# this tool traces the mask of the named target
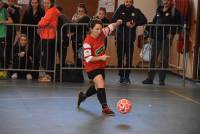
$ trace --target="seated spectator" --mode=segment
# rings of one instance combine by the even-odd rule
[[[26,78],[27,80],[31,80],[32,78],[32,76],[30,72],[26,71],[25,70],[27,69],[31,69],[32,67],[32,59],[31,54],[32,56],[28,42],[28,39],[26,35],[25,34],[21,34],[19,38],[19,40],[17,44],[16,43],[13,49],[13,58],[14,56],[13,63],[13,69],[22,69],[22,70],[24,69],[24,71],[19,71],[13,72],[13,73],[11,77],[13,79],[22,78]]]

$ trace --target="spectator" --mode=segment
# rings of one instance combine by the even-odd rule
[[[57,31],[58,35],[57,33],[58,36],[57,41],[57,49],[59,57],[60,58],[62,57],[62,62],[62,66],[65,66],[67,53],[67,48],[69,45],[69,41],[68,32],[69,28],[68,30],[69,26],[67,25],[65,25],[62,30],[62,34],[61,31],[62,26],[66,23],[70,23],[71,22],[68,17],[64,15],[63,10],[64,9],[60,6],[57,6],[57,8],[61,13],[61,14],[58,18],[58,24],[57,29],[58,33]],[[62,56],[61,55],[61,46],[62,48]],[[61,42],[61,38],[62,36],[62,40]]]
[[[107,26],[110,22],[108,18],[106,16],[106,8],[102,7],[100,7],[98,13],[97,14],[97,18],[101,20],[104,26]],[[107,37],[105,40],[105,46],[107,49]]]
[[[33,68],[34,70],[38,70],[39,68],[39,54],[39,44],[40,38],[37,33],[37,27],[33,26],[26,26],[22,27],[22,33],[27,35],[30,46],[30,48],[33,54],[34,54],[33,59],[33,64],[34,62]],[[25,12],[25,13],[22,19],[22,24],[26,24],[37,25],[38,23],[44,15],[45,13],[43,8],[42,8],[40,0],[30,0],[29,3],[29,5]],[[39,72],[33,72],[33,78],[37,79],[39,75]]]
[[[110,22],[108,18],[106,17],[107,11],[106,13],[106,8],[102,7],[100,7],[98,13],[97,14],[97,18],[101,20],[103,24],[109,24]]]
[[[26,78],[27,80],[31,80],[32,78],[32,77],[31,73],[25,70],[22,69],[31,69],[32,67],[33,60],[32,56],[32,52],[28,43],[28,39],[26,35],[25,34],[21,34],[19,38],[19,40],[17,44],[15,44],[13,51],[14,60],[13,65],[13,69],[20,69],[22,70],[18,71],[13,72],[13,73],[11,77],[13,79],[22,78]]]
[[[173,0],[163,0],[163,5],[159,6],[156,11],[156,13],[153,20],[153,24],[159,24],[163,25],[155,28],[155,27],[150,28],[151,30],[149,35],[152,40],[151,58],[150,61],[150,68],[155,68],[155,61],[159,54],[161,50],[163,51],[162,58],[162,68],[166,69],[167,67],[168,69],[169,50],[171,42],[173,38],[173,35],[176,33],[177,27],[169,26],[164,26],[164,23],[165,24],[171,25],[169,24],[177,24],[181,25],[182,23],[182,18],[180,13],[173,5]],[[148,77],[141,83],[146,84],[153,84],[153,82],[155,74],[155,70],[151,70],[148,72]],[[159,84],[161,85],[165,85],[166,71],[167,70],[162,70],[160,71],[159,72]]]
[[[143,13],[138,9],[133,6],[134,2],[134,0],[124,0],[124,4],[121,4],[114,14],[112,20],[115,21],[118,19],[122,19],[123,21],[123,25],[122,25],[117,29],[116,40],[117,53],[118,61],[118,67],[121,68],[131,68],[132,66],[132,60],[134,49],[134,42],[136,38],[136,27],[147,23],[147,20]],[[129,77],[131,70],[129,69],[123,70],[125,69],[120,69],[119,72],[120,79],[120,83],[129,83],[131,82]],[[124,57],[126,57],[126,61],[125,62]]]
[[[12,19],[5,8],[4,9],[4,4],[2,0],[0,0],[0,68],[5,68],[6,64],[5,66],[6,60],[5,62],[6,58],[5,55],[5,51],[8,49],[6,45],[6,38],[7,28],[6,24],[10,24],[13,23]]]
[[[11,56],[12,46],[13,48],[13,43],[15,39],[16,33],[16,26],[10,25],[8,25],[7,28],[7,32],[6,39],[7,43],[6,56],[6,68],[8,68],[10,66],[12,58]],[[20,6],[17,5],[16,0],[8,0],[8,4],[4,4],[6,5],[4,6],[7,10],[9,14],[12,19],[14,24],[18,24],[20,21]]]
[[[73,34],[71,38],[72,40],[72,45],[74,54],[74,58],[75,66],[78,67],[82,67],[82,60],[78,55],[79,51],[82,50],[82,44],[85,36],[86,36],[88,29],[88,28],[85,24],[83,25],[77,25],[73,27],[71,28],[73,29],[71,29],[74,34]],[[77,23],[89,23],[90,19],[88,15],[87,14],[87,10],[84,4],[80,3],[78,7],[77,8],[77,12],[73,15],[72,20],[72,22]]]
[[[53,0],[43,0],[44,4],[45,12],[45,16],[41,18],[41,19],[38,24],[39,28],[38,32],[39,32],[41,40],[41,45],[42,63],[42,67],[46,70],[51,70],[51,71],[55,69],[54,67],[55,63],[55,46],[56,32],[58,20],[58,16],[60,15],[60,11],[55,7],[55,1]],[[48,82],[52,80],[53,76],[53,74],[51,73],[46,73],[44,77],[39,78],[39,81],[44,81]]]

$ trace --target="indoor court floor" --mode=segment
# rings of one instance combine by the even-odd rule
[[[145,79],[146,73],[137,72],[133,72],[131,77],[132,81],[132,85],[123,85],[118,82],[117,71],[106,72],[106,81],[107,97],[109,105],[117,114],[113,117],[102,115],[100,106],[97,100],[96,95],[83,102],[80,109],[76,109],[77,95],[78,91],[87,89],[90,86],[87,78],[84,84],[70,83],[40,83],[35,81],[17,80],[0,80],[0,134],[200,134],[200,84],[186,80],[186,86],[184,89],[182,78],[169,74],[166,81],[166,86],[159,86],[157,78],[154,85],[142,85],[141,81]],[[124,115],[117,112],[116,107],[116,102],[122,98],[128,98],[133,104],[133,108],[131,112]]]

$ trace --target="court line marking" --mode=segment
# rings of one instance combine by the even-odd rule
[[[63,85],[18,85],[17,88],[25,89],[25,88],[29,89],[27,88],[39,88],[37,87],[46,88],[50,88],[48,87],[55,88],[60,88],[69,89],[73,88],[81,90],[83,90],[87,89],[90,85],[89,83],[88,85],[84,85],[72,86],[71,85],[69,86],[65,85],[67,86]],[[113,85],[106,85],[106,89],[111,90],[109,89],[114,90],[119,91],[117,90],[123,91],[119,88],[127,88],[126,91],[149,91],[149,89],[144,89],[146,88],[139,89],[137,88],[133,89],[133,87],[130,87],[126,85],[118,85],[117,87],[113,87]],[[0,87],[16,87],[16,85],[1,85],[0,83]],[[159,89],[154,89],[154,91],[158,90]],[[118,88],[120,89],[115,89]],[[136,86],[138,86],[137,84]]]
[[[181,98],[183,98],[183,99],[196,104],[199,105],[200,105],[200,102],[195,100],[190,97],[183,95],[175,91],[169,90],[171,91],[167,91],[170,93]]]
[[[0,98],[0,102],[3,101],[21,101],[36,100],[41,100],[56,99],[65,99],[63,100],[78,98],[75,96],[57,96],[53,97],[26,97],[10,98]],[[151,98],[138,96],[133,96],[135,97],[126,97],[127,99],[142,100],[147,99],[147,100],[151,99],[152,100],[159,100],[163,98],[161,97],[155,97]],[[125,97],[122,96],[108,96],[108,98],[113,99],[120,99]],[[91,97],[87,99],[96,99],[96,97],[94,96]],[[178,98],[174,99],[177,100],[177,99]],[[179,99],[182,100],[184,99]]]

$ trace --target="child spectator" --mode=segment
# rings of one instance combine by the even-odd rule
[[[30,48],[28,44],[28,39],[26,35],[25,34],[21,34],[19,38],[19,39],[18,43],[14,46],[13,51],[13,58],[14,56],[13,64],[13,68],[16,69],[31,69],[32,67],[32,59],[31,54],[32,56]],[[32,74],[31,76],[30,72],[26,71],[20,71],[22,70],[18,71],[17,71],[12,74],[11,78],[14,79],[21,78],[25,78],[25,76],[27,80],[31,80],[32,78]]]
[[[110,22],[108,18],[106,16],[106,8],[102,7],[100,7],[98,13],[97,14],[97,18],[101,20],[103,24],[109,24]]]

